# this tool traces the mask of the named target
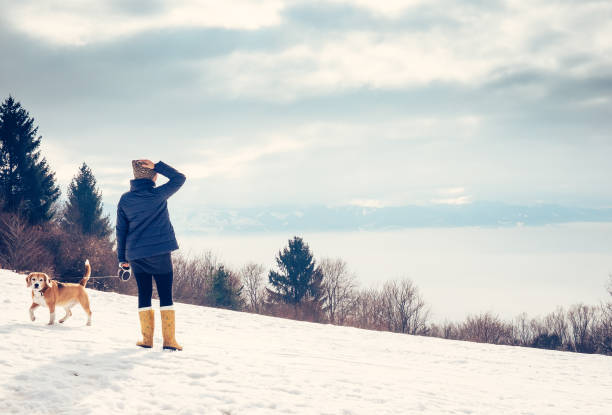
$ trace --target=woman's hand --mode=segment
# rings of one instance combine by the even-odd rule
[[[155,164],[151,161],[147,159],[140,159],[142,160],[137,160],[141,163],[141,167],[142,166],[149,169],[154,169]]]
[[[121,263],[120,266],[124,268],[129,268],[129,263],[127,262],[123,262],[125,263]]]

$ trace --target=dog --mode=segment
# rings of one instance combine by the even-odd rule
[[[31,320],[35,321],[34,310],[40,306],[48,307],[50,314],[49,325],[55,324],[55,311],[56,307],[63,307],[67,313],[58,323],[64,323],[72,314],[71,309],[76,303],[80,303],[85,312],[88,316],[87,325],[91,326],[92,313],[90,309],[89,298],[85,288],[91,273],[91,267],[88,259],[85,262],[85,273],[81,280],[78,284],[58,282],[50,279],[47,274],[40,272],[34,272],[29,274],[26,278],[27,288],[32,287],[32,304],[29,310]]]

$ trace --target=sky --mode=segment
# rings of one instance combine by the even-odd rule
[[[218,209],[248,210],[287,206],[293,212],[296,206],[351,207],[382,209],[415,206],[427,208],[480,206],[484,203],[518,206],[546,205],[599,209],[612,207],[612,193],[609,182],[612,172],[612,3],[608,1],[558,1],[338,0],[314,1],[249,0],[205,1],[177,0],[50,1],[0,1],[0,99],[12,94],[35,118],[43,138],[43,154],[49,161],[63,190],[83,161],[91,167],[110,210],[129,185],[131,158],[162,160],[184,172],[189,180],[173,201],[178,216]]]

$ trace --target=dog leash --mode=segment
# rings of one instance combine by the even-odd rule
[[[83,277],[61,277],[62,281],[59,282],[74,282],[79,281],[83,279]],[[89,277],[88,280],[106,279],[113,278],[121,278],[118,276],[113,276],[115,275],[111,276],[103,276]]]
[[[94,280],[99,279],[118,278],[125,282],[129,280],[131,276],[131,268],[129,267],[125,267],[119,266],[118,275],[117,275],[90,277],[88,278]],[[79,281],[83,279],[83,277],[78,277],[80,279],[76,279],[73,281]],[[72,277],[73,279],[77,277]]]

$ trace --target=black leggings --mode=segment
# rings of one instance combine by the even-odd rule
[[[138,308],[151,307],[152,291],[152,278],[156,279],[155,280],[160,302],[160,307],[170,306],[173,305],[172,294],[173,272],[162,274],[134,273],[138,288]]]

